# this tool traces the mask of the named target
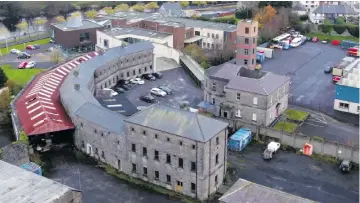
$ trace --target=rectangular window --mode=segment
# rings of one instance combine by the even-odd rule
[[[255,63],[255,59],[252,59],[252,65],[256,64]]]
[[[256,30],[256,27],[253,27],[253,31],[255,34]]]
[[[257,97],[254,97],[253,100],[253,104],[255,105],[259,104],[258,103]]]
[[[241,111],[242,110],[238,109],[236,111],[236,117],[241,117]]]
[[[252,53],[255,54],[255,49],[252,49]]]
[[[220,155],[216,154],[215,159],[215,164],[217,165],[219,162],[219,158],[218,160],[219,156]]]
[[[210,33],[207,33],[207,37],[210,38]]]
[[[145,176],[146,178],[147,174],[147,168],[145,167],[143,167],[143,176]]]
[[[256,121],[257,119],[257,117],[255,113],[253,113],[252,118],[253,121]]]
[[[184,159],[180,158],[178,160],[178,166],[179,168],[183,168],[183,160]]]
[[[101,157],[104,158],[105,158],[104,150],[103,152],[102,150]]]
[[[248,49],[244,49],[244,54],[247,55],[248,55]]]
[[[247,38],[245,38],[245,44],[249,44],[249,39]]]
[[[195,149],[197,147],[194,145],[192,145],[192,149]]]
[[[216,35],[212,34],[212,38],[215,38],[215,36]]]
[[[191,183],[191,192],[194,193],[196,192],[196,184],[195,183]]]
[[[195,31],[195,35],[198,36],[200,36],[200,31]]]
[[[171,155],[167,154],[166,157],[166,162],[167,164],[171,164]]]
[[[104,47],[107,48],[108,48],[109,44],[108,46],[108,40],[105,39],[103,42]]]
[[[141,69],[140,70],[139,68],[138,73],[141,74]]]
[[[179,141],[179,145],[182,146],[183,144],[183,142],[181,141]]]
[[[218,177],[219,176],[215,175],[215,187],[218,183]]]
[[[219,145],[220,144],[219,139],[219,137],[216,137],[216,144]]]
[[[171,176],[169,175],[167,175],[166,182],[167,184],[171,185]]]
[[[152,65],[150,65],[150,69],[152,70]]]
[[[223,117],[227,118],[227,112],[225,110],[223,113]]]
[[[341,103],[340,101],[339,105],[339,109],[340,108],[348,109],[349,108],[349,104],[345,103]]]
[[[128,73],[127,71],[127,77],[131,76],[130,75],[129,71]]]
[[[219,34],[216,34],[216,39],[219,39]]]
[[[147,157],[147,148],[145,147],[143,147],[143,156],[146,157]]]
[[[181,186],[183,186],[183,182],[181,181],[177,181],[177,186],[183,187]]]
[[[215,104],[215,98],[212,98],[212,104]]]
[[[248,64],[248,60],[246,59],[244,59],[244,65],[247,65]]]
[[[135,173],[136,173],[136,164],[133,163],[132,166],[132,172]]]
[[[134,144],[132,144],[132,152],[136,152],[136,145]]]
[[[95,148],[95,154],[98,155],[98,148]]]
[[[136,75],[136,71],[134,69],[133,71],[133,75]]]
[[[240,100],[240,93],[237,93],[237,95],[236,99],[239,100]]]
[[[191,171],[194,172],[196,171],[196,163],[195,162],[191,162]]]
[[[167,138],[167,142],[170,142],[170,138],[168,136]]]
[[[216,83],[212,83],[212,89],[216,89]]]
[[[156,140],[158,138],[158,134],[155,134],[154,137]]]
[[[146,131],[144,129],[142,133],[144,135],[146,135]]]
[[[121,161],[122,160],[118,159],[118,169],[121,170]]]
[[[159,180],[159,171],[155,171],[155,180]]]
[[[253,40],[253,44],[255,44],[256,39],[254,37]]]
[[[154,152],[154,160],[159,160],[159,153],[156,149]]]
[[[249,27],[245,27],[245,34],[249,34]]]

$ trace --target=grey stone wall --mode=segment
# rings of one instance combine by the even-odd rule
[[[1,150],[1,154],[0,159],[11,164],[18,166],[20,166],[26,163],[30,162],[28,150],[27,145],[23,144],[10,144],[0,149]]]

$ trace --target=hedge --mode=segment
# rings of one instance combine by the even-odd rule
[[[328,34],[326,33],[330,33],[333,27],[333,25],[325,24],[321,24],[323,25],[319,25],[319,28],[322,32]]]
[[[341,34],[345,32],[347,28],[347,26],[346,25],[342,25],[338,24],[340,25],[334,25],[333,27],[334,31],[338,34]]]
[[[359,26],[353,25],[341,25],[325,24],[321,24],[323,25],[319,25],[319,29],[324,33],[330,33],[332,29],[338,34],[342,34],[347,29],[351,36],[358,38],[359,38]]]
[[[353,36],[359,38],[359,26],[357,26],[349,25],[347,28],[349,33]]]

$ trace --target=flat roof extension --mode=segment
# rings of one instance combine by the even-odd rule
[[[137,28],[121,27],[118,27],[114,28],[102,31],[103,32],[106,34],[107,34],[116,38],[122,38],[119,36],[124,35],[134,35],[152,38],[163,39],[173,35],[172,34],[159,32],[154,31],[145,29]]]

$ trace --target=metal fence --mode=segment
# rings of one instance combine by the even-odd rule
[[[7,46],[11,46],[15,45],[29,42],[43,39],[48,38],[51,36],[50,32],[44,31],[45,32],[29,33],[25,35],[17,36],[8,37],[10,38],[0,40],[0,48],[4,48]]]

